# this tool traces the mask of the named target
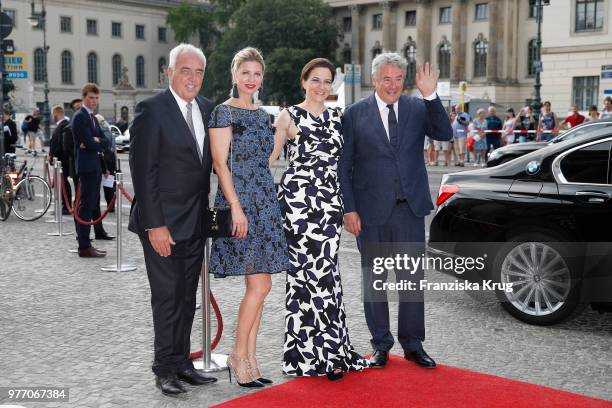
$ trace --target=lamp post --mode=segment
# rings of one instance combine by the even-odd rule
[[[535,72],[534,94],[534,98],[532,103],[532,107],[534,118],[539,119],[542,104],[540,91],[541,87],[541,81],[542,63],[541,58],[542,38],[541,29],[543,17],[543,5],[550,5],[550,0],[535,0],[537,29],[536,46],[536,52],[534,64]]]
[[[43,114],[44,132],[44,137],[45,145],[48,145],[50,138],[50,115],[48,93],[49,95],[48,72],[48,48],[46,40],[46,17],[45,0],[41,0],[41,11],[37,13],[35,10],[35,0],[31,0],[31,16],[27,19],[31,26],[41,28],[43,31],[43,66],[44,88],[44,102],[42,116]]]

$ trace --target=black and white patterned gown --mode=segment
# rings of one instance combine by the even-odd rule
[[[284,374],[295,376],[312,376],[323,375],[340,367],[343,371],[360,370],[367,367],[367,361],[355,352],[350,343],[344,306],[340,274],[338,268],[338,253],[343,215],[343,209],[337,174],[337,165],[343,146],[341,111],[335,108],[327,108],[318,118],[296,105],[287,109],[299,131],[296,138],[289,141],[289,166],[282,178],[279,188],[279,198],[284,218],[284,226],[292,268],[287,272],[286,295],[285,336],[283,367]]]

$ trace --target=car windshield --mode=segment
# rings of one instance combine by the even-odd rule
[[[586,134],[593,131],[612,125],[612,122],[599,122],[601,123],[592,124],[578,127],[578,128],[571,129],[566,132],[559,135],[551,139],[550,143],[557,143],[572,139]]]

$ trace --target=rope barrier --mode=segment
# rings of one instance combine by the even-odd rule
[[[67,195],[67,191],[65,181],[63,177],[62,177],[61,181],[62,185],[62,194],[64,199],[64,203],[66,208],[69,213],[69,214],[73,214],[74,210],[74,208],[70,206],[70,200],[68,196]]]
[[[223,321],[220,309],[211,290],[210,295],[211,302],[217,321],[217,331],[214,338],[211,343],[211,350],[214,350],[220,341],[222,335],[223,329]],[[190,359],[194,360],[203,357],[203,350],[200,350],[190,353]]]
[[[123,184],[119,184],[118,187],[120,191],[129,202],[131,204],[133,201],[133,197],[124,189]]]
[[[563,130],[522,130],[518,129],[514,130],[482,130],[476,129],[472,130],[466,129],[457,129],[456,132],[461,133],[518,133],[522,134],[535,133],[550,133],[554,134],[559,133],[563,133]]]
[[[108,205],[106,210],[101,215],[98,219],[90,221],[86,221],[81,219],[78,214],[78,207],[80,200],[80,188],[76,190],[76,195],[73,210],[74,219],[82,225],[94,225],[99,223],[107,216],[110,211],[114,206],[117,195],[115,193],[111,201]]]

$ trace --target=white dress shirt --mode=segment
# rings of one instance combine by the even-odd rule
[[[200,112],[198,104],[195,99],[191,102],[192,106],[192,120],[199,151],[202,153],[203,151],[203,147],[206,134],[201,112]],[[188,101],[186,101],[176,94],[172,87],[169,88],[176,101],[185,120],[186,120],[187,108]]]
[[[381,118],[388,138],[389,138],[389,130],[388,119],[390,110],[387,106],[387,103],[382,100],[375,91],[375,97]],[[393,105],[394,112],[395,112],[397,120],[399,124],[398,104],[399,98]],[[430,101],[437,98],[436,91],[430,95],[423,98]]]

